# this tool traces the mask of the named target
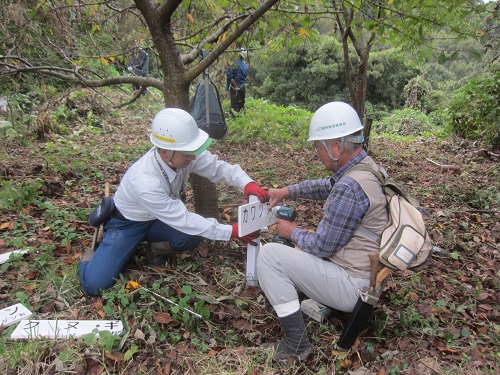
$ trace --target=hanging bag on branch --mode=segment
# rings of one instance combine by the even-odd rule
[[[204,71],[204,77],[197,85],[195,94],[191,102],[191,114],[195,120],[199,128],[207,133],[211,138],[218,139],[223,138],[227,131],[227,127],[220,99],[219,93],[213,82],[209,79],[208,68]]]

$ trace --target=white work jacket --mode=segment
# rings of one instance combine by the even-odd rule
[[[170,226],[186,234],[195,235],[214,240],[227,240],[231,238],[232,226],[221,224],[214,218],[205,218],[195,213],[190,212],[179,197],[179,193],[184,186],[185,189],[190,172],[206,178],[215,183],[222,180],[243,190],[247,183],[254,181],[237,164],[233,165],[221,160],[215,155],[207,151],[201,152],[186,168],[174,170],[167,166],[161,159],[155,146],[153,147],[127,170],[114,196],[114,201],[116,206],[125,218],[135,221],[148,221],[158,219]]]

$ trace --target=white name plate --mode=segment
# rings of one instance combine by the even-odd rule
[[[9,258],[11,254],[23,254],[28,252],[30,250],[25,249],[23,250],[15,250],[7,253],[1,254],[0,255],[0,264],[2,264],[6,262]]]
[[[258,202],[252,202],[238,207],[238,235],[243,236],[271,225],[275,223],[275,216],[269,208],[269,203],[262,203]]]
[[[22,320],[13,332],[11,336],[12,339],[47,338],[65,339],[68,338],[77,338],[83,335],[91,333],[95,330],[100,331],[108,331],[113,334],[120,334],[123,330],[123,326],[121,321],[111,320]]]
[[[23,320],[28,319],[33,313],[20,303],[17,304],[4,308],[0,310],[0,326],[2,325],[6,327],[19,322]]]

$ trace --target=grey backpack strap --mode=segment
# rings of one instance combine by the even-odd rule
[[[381,237],[377,235],[373,232],[361,224],[360,224],[358,228],[358,229],[364,236],[373,241],[377,243],[379,242],[379,237]]]

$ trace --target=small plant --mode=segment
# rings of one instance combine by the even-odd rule
[[[35,205],[41,201],[42,192],[42,188],[44,185],[44,180],[37,178],[35,179],[19,182],[12,180],[7,180],[1,181],[0,192],[0,210],[16,211],[16,212],[30,205]]]

